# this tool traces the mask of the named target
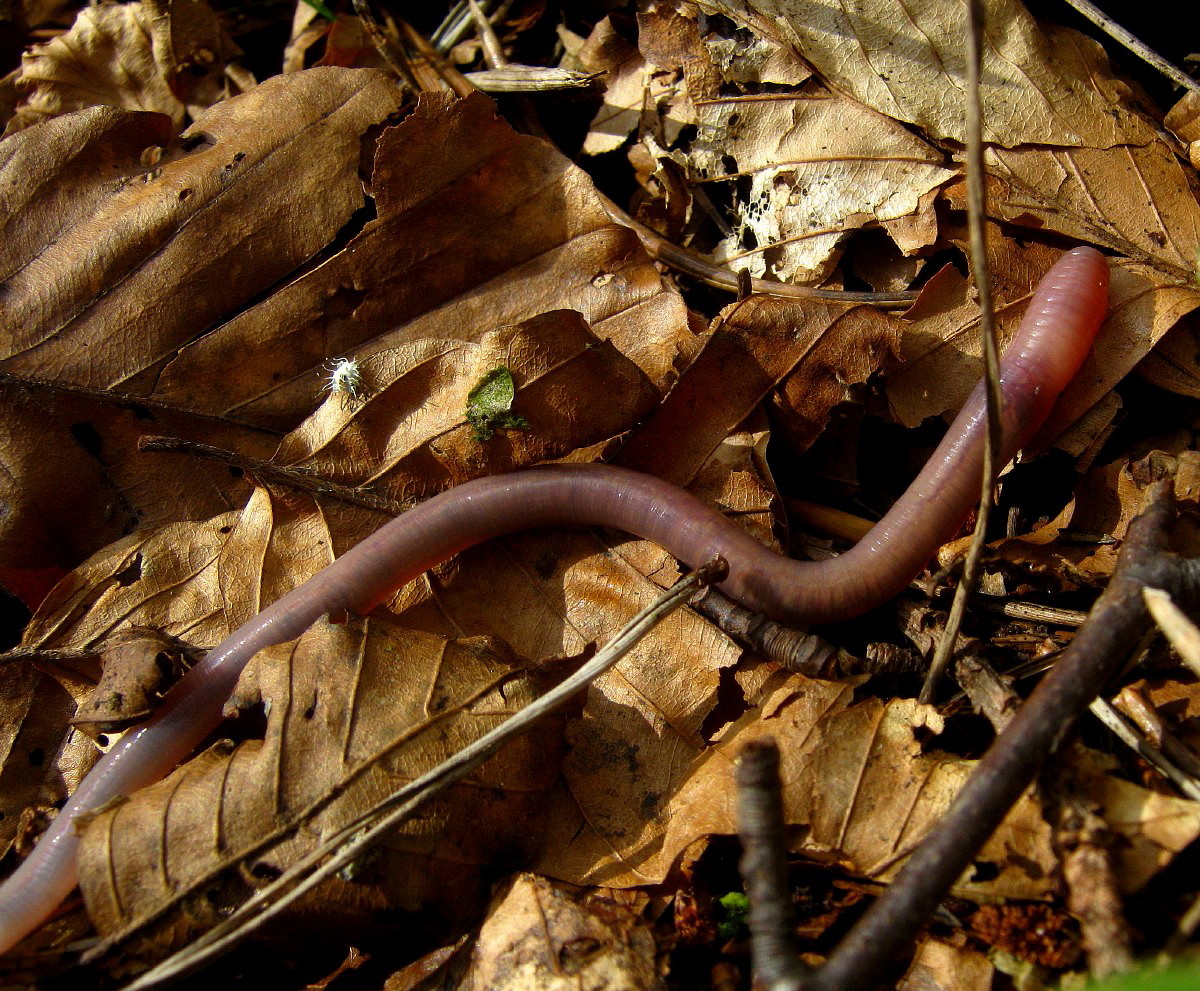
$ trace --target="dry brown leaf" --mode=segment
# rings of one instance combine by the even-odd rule
[[[1196,253],[1200,243],[1200,210],[1192,174],[1181,166],[1175,148],[1159,138],[1145,146],[1124,144],[1116,148],[1047,149],[1043,148],[989,149],[988,170],[1004,184],[992,198],[998,216],[1026,226],[1041,227],[1111,249],[1134,260],[1153,264],[1179,281],[1189,282],[1196,269]]]
[[[63,574],[89,555],[137,527],[150,529],[181,518],[205,518],[244,501],[246,489],[241,473],[220,464],[167,455],[137,453],[138,439],[147,434],[167,435],[238,451],[249,457],[267,458],[277,443],[274,435],[151,403],[123,400],[118,396],[62,389],[52,384],[0,381],[0,498],[7,508],[0,521],[0,583],[34,609]]]
[[[652,407],[658,394],[639,369],[606,342],[597,339],[576,311],[555,311],[480,336],[479,340],[421,341],[371,353],[357,361],[364,388],[360,400],[335,394],[280,444],[275,460],[311,475],[351,486],[370,486],[372,492],[409,502],[475,477],[551,459],[625,431]],[[509,369],[517,386],[514,411],[528,423],[483,443],[467,419],[468,395],[487,373],[500,366]]]
[[[637,906],[617,901],[610,892],[580,890],[524,873],[514,878],[495,896],[475,942],[468,972],[451,986],[457,991],[607,991],[616,987],[627,991],[659,991],[664,985],[660,979],[655,936]]]
[[[450,642],[373,619],[336,626],[323,621],[294,642],[259,653],[243,674],[232,700],[241,710],[266,712],[264,735],[233,746],[218,744],[161,782],[90,818],[83,833],[79,858],[80,884],[92,918],[103,935],[149,928],[141,935],[172,944],[214,923],[258,885],[273,878],[389,792],[425,772],[527,704],[557,679],[552,671],[525,667],[500,643],[484,639]],[[539,839],[543,794],[558,776],[563,716],[548,719],[429,805],[352,870],[353,878],[327,882],[320,896],[323,922],[384,907],[462,922],[476,910],[487,884],[478,867],[527,858]]]
[[[273,78],[247,94],[212,108],[184,136],[186,153],[154,170],[131,172],[113,193],[84,213],[80,203],[69,218],[58,218],[57,234],[38,255],[13,272],[6,285],[2,318],[20,331],[4,342],[3,369],[13,374],[144,395],[152,390],[163,366],[179,348],[317,255],[365,203],[358,166],[365,132],[397,109],[400,94],[383,74],[326,69]],[[189,408],[222,412],[226,392],[248,373],[244,366],[226,367],[203,383],[203,400],[185,404]],[[33,128],[8,140],[40,147],[42,131]],[[70,146],[64,146],[57,169],[65,169]],[[253,373],[270,378],[270,367]]]
[[[966,946],[959,946],[927,936],[920,940],[915,954],[904,976],[897,985],[898,991],[988,991],[992,988],[995,969],[985,954]]]
[[[346,248],[184,350],[164,371],[156,395],[178,403],[213,402],[208,382],[223,378],[227,387],[219,398],[221,412],[291,428],[297,408],[310,407],[319,390],[325,356],[349,357],[426,338],[467,340],[553,309],[578,309],[598,336],[611,341],[660,387],[672,380],[693,345],[680,298],[667,290],[630,230],[610,225],[588,178],[543,142],[517,135],[496,116],[491,101],[479,94],[465,100],[423,99],[409,118],[380,135],[371,186],[378,218],[367,223]]]
[[[684,785],[667,797],[664,834],[651,859],[641,865],[642,880],[599,871],[588,878],[611,885],[640,883],[666,869],[685,848],[701,836],[735,832],[733,762],[746,741],[770,734],[781,747],[786,822],[805,826],[795,849],[809,857],[838,864],[855,874],[883,882],[893,878],[913,848],[942,815],[975,765],[972,761],[924,750],[915,733],[927,721],[938,731],[938,718],[911,700],[853,702],[853,685],[824,683],[776,673],[763,682],[760,707],[734,723],[715,745],[705,752]],[[969,898],[1043,898],[1053,893],[1056,860],[1049,831],[1037,802],[1027,792],[975,859],[987,867],[961,879],[954,891]],[[1200,804],[1159,796],[1134,788],[1127,799],[1120,783],[1098,776],[1086,791],[1114,810],[1111,825],[1135,846],[1122,875],[1134,888],[1142,885],[1177,849],[1184,837],[1200,835]],[[555,876],[567,876],[561,847],[570,839],[554,829],[537,869]],[[1130,803],[1152,803],[1154,819],[1129,816]],[[1164,823],[1163,836],[1154,832],[1159,821]]]
[[[675,101],[676,82],[666,75],[654,72],[654,68],[645,61],[637,46],[627,41],[614,29],[610,17],[599,21],[589,37],[574,53],[570,64],[591,72],[604,73],[605,101],[591,122],[582,150],[587,155],[598,155],[618,149],[641,125],[647,108]],[[672,142],[689,119],[667,114],[662,120],[664,139]]]
[[[216,15],[202,0],[173,0],[169,3],[146,2],[89,6],[78,12],[71,30],[47,43],[35,46],[24,55],[17,87],[26,94],[9,126],[9,132],[73,111],[99,106],[158,111],[170,117],[176,130],[182,127],[189,111],[197,112],[223,96],[222,76],[225,64],[238,51],[221,27]]]
[[[866,0],[849,8],[835,4],[814,5],[795,0],[721,0],[720,6],[701,0],[698,6],[742,20],[758,34],[795,49],[837,90],[889,117],[912,124],[932,136],[965,144],[965,8],[935,0],[917,0],[900,6],[885,0]],[[1114,79],[1101,46],[1075,31],[1035,21],[1019,0],[986,0],[987,29],[980,75],[985,142],[1011,147],[1023,144],[1106,147],[1124,143],[1146,144],[1156,139],[1151,124],[1128,110],[1129,88]]]
[[[670,394],[621,449],[620,463],[647,471],[687,486],[708,457],[772,390],[779,390],[775,401],[786,435],[796,449],[804,450],[826,425],[831,408],[847,399],[850,386],[864,382],[898,346],[900,322],[873,308],[808,301],[802,303],[756,296],[722,310],[702,349]]]
[[[978,380],[981,368],[977,303],[964,279],[948,267],[932,279],[907,315],[912,321],[903,338],[901,350],[906,364],[888,379],[887,392],[892,411],[901,422],[911,426],[925,418],[958,409]],[[1200,305],[1200,290],[1180,284],[1145,265],[1122,261],[1111,266],[1110,310],[1097,342],[1082,369],[1064,393],[1053,415],[1030,447],[1035,449],[1052,439],[1114,387],[1179,319]],[[1060,253],[1041,245],[1018,246],[1014,241],[994,238],[989,243],[999,335],[1002,344],[1012,336],[1027,305],[1032,288]]]
[[[124,538],[91,558],[60,582],[32,618],[23,636],[24,647],[96,650],[132,626],[150,627],[200,646],[214,646],[229,632],[334,558],[329,519],[315,513],[305,499],[276,500],[265,490],[257,488],[243,511],[227,513],[202,523],[177,523]]]

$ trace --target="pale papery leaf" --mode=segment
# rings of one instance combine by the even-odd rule
[[[912,124],[927,134],[965,144],[965,71],[963,39],[966,28],[966,8],[934,0],[918,0],[900,6],[885,0],[871,0],[848,7],[837,4],[814,5],[795,0],[721,0],[719,5],[700,0],[699,7],[732,17],[804,57],[833,88],[887,116]],[[1147,144],[1156,138],[1150,123],[1128,109],[1129,87],[1113,78],[1101,46],[1075,31],[1036,21],[1018,0],[986,0],[987,29],[981,69],[981,102],[986,108],[984,142],[1012,147],[1026,143],[1104,148],[1123,143]]]
[[[225,35],[211,9],[198,0],[178,1],[167,6],[149,2],[89,6],[79,12],[69,32],[31,49],[23,56],[17,88],[25,94],[9,127],[9,132],[70,112],[96,106],[155,111],[169,116],[177,130],[186,122],[188,105],[178,94],[184,86],[192,91],[192,103],[203,92],[198,85],[203,74],[220,80],[225,61],[237,50]],[[204,98],[204,105],[210,104],[218,93]]]
[[[424,339],[475,340],[485,333],[554,309],[577,309],[598,336],[613,343],[660,388],[671,382],[695,346],[680,297],[668,291],[631,231],[611,224],[589,179],[546,143],[517,134],[497,117],[491,100],[478,94],[463,100],[424,96],[410,115],[378,137],[370,192],[375,213],[343,249],[186,348],[163,370],[155,395],[184,405],[218,399],[220,413],[291,429],[295,411],[320,395],[325,357],[348,357]],[[220,397],[213,397],[206,383],[220,379],[227,385]]]
[[[896,122],[835,93],[803,92],[718,99],[697,106],[697,136],[685,158],[693,181],[735,188],[737,221],[732,234],[715,247],[714,259],[725,266],[784,281],[818,281],[827,274],[847,233],[865,226],[915,215],[924,196],[954,176],[939,151]]]
[[[634,44],[626,40],[614,29],[610,18],[602,18],[570,63],[587,71],[603,74],[605,93],[604,102],[593,119],[581,150],[588,155],[598,155],[616,150],[641,126],[645,106],[672,102],[675,98],[675,84],[669,77],[655,73]],[[673,142],[682,127],[692,122],[688,112],[668,114],[665,121],[664,138]]]
[[[919,940],[913,959],[897,987],[906,990],[920,988],[953,988],[957,991],[990,991],[998,969],[986,954],[969,946],[958,945],[926,934]]]
[[[622,903],[612,891],[578,889],[529,874],[519,874],[498,891],[479,930],[469,967],[456,987],[460,991],[523,991],[534,987],[546,991],[600,991],[614,987],[632,991],[658,991],[662,986],[654,932],[644,915],[646,896]]]

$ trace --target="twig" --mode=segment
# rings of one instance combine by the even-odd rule
[[[138,440],[138,451],[175,453],[208,459],[239,468],[263,482],[269,482],[314,493],[372,510],[398,515],[412,506],[383,496],[375,495],[363,489],[341,485],[299,468],[274,463],[209,445],[172,437],[145,435]]]
[[[420,92],[420,87],[409,67],[396,58],[390,43],[370,8],[368,0],[352,0],[354,9],[377,52],[402,82],[415,92]]]
[[[827,964],[805,984],[815,991],[867,987],[894,961],[959,877],[1083,711],[1140,642],[1151,621],[1141,593],[1145,584],[1165,588],[1188,607],[1200,603],[1200,562],[1165,555],[1167,526],[1172,516],[1168,483],[1159,482],[1149,492],[1149,506],[1131,525],[1111,583],[1058,663],[1042,681],[980,761],[948,811],[911,857],[896,879],[834,951]]]
[[[765,738],[749,742],[740,753],[736,770],[738,831],[743,850],[739,868],[750,904],[749,925],[756,984],[769,991],[799,991],[807,971],[799,961],[792,935],[792,914],[787,874],[785,824],[779,773],[779,750],[773,739]]]
[[[1065,0],[1075,10],[1098,26],[1107,34],[1179,86],[1184,87],[1200,95],[1200,84],[1160,56],[1134,35],[1111,19],[1087,0]]]
[[[984,447],[980,500],[975,528],[948,619],[944,638],[940,641],[919,696],[921,702],[930,704],[954,653],[968,599],[974,587],[980,562],[985,545],[1001,442],[1002,424],[1002,401],[999,382],[999,359],[995,336],[992,290],[986,245],[987,204],[986,177],[983,152],[982,115],[979,98],[981,47],[985,24],[983,0],[970,0],[968,4],[967,95],[967,144],[966,165],[968,192],[968,221],[971,259],[979,298],[980,322],[985,368],[987,423],[987,442]]]
[[[1143,593],[1150,612],[1161,631],[1194,674],[1200,677],[1200,631],[1187,615],[1175,605],[1168,593],[1163,590],[1147,587]]]
[[[558,708],[621,659],[650,630],[686,602],[698,587],[725,578],[726,562],[718,559],[690,573],[625,626],[603,651],[546,694],[429,771],[405,785],[333,835],[242,905],[228,918],[126,986],[124,991],[144,991],[184,976],[222,954],[330,876],[358,858],[446,787],[468,774],[515,737],[529,730],[538,720]]]
[[[1180,768],[1157,746],[1142,736],[1137,731],[1116,708],[1102,698],[1095,698],[1089,706],[1091,713],[1124,744],[1149,763],[1176,786],[1182,794],[1195,801],[1200,801],[1200,783]]]
[[[776,662],[788,670],[813,678],[833,679],[844,674],[841,663],[845,658],[841,652],[822,638],[808,631],[772,620],[733,601],[716,589],[709,587],[694,596],[690,606],[724,632],[764,659]]]

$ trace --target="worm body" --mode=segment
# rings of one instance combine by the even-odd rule
[[[686,564],[699,565],[720,554],[730,565],[722,590],[753,610],[796,622],[821,622],[854,616],[894,596],[919,572],[936,548],[959,526],[977,497],[986,425],[982,384],[973,394],[926,467],[895,506],[855,548],[840,557],[820,563],[794,561],[775,554],[689,494],[651,476],[608,466],[544,467],[479,479],[444,492],[392,521],[230,635],[189,672],[150,721],[125,736],[92,770],[30,855],[0,888],[0,953],[9,948],[43,921],[76,884],[74,817],[164,777],[219,723],[223,706],[245,664],[258,650],[296,638],[322,616],[335,611],[366,612],[397,588],[465,548],[492,537],[532,527],[583,524],[614,527],[657,542]],[[1001,387],[1004,400],[1003,462],[1009,460],[1043,420],[1089,350],[1107,305],[1107,265],[1099,252],[1084,247],[1068,253],[1048,272],[1002,362]]]

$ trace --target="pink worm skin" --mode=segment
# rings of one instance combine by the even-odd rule
[[[545,467],[479,479],[440,494],[392,521],[228,636],[186,675],[149,722],[125,735],[88,775],[29,856],[0,887],[0,953],[35,929],[77,885],[75,817],[163,778],[220,724],[224,705],[246,663],[258,650],[294,639],[331,611],[367,612],[397,588],[460,551],[487,539],[527,528],[580,524],[609,526],[655,541],[683,562],[698,566],[719,555],[727,561],[730,575],[720,588],[747,607],[780,619],[806,623],[850,618],[895,596],[917,575],[936,548],[954,533],[977,499],[986,423],[982,382],[967,402],[934,455],[906,493],[860,543],[841,557],[814,564],[780,557],[689,494],[654,477],[611,466]],[[1002,362],[1001,387],[1004,402],[1002,462],[1007,462],[1040,425],[1090,349],[1107,306],[1108,266],[1094,249],[1079,248],[1065,255],[1045,276]]]

